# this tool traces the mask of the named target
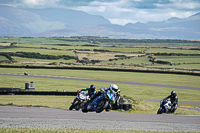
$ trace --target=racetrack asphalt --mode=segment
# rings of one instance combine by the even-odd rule
[[[200,116],[171,115],[161,114],[163,115],[151,114],[139,114],[116,112],[108,112],[96,113],[94,112],[82,113],[82,111],[70,111],[66,109],[41,108],[18,107],[11,106],[0,106],[0,128],[32,128],[55,129],[73,129],[96,130],[132,130],[155,131],[180,131],[178,132],[187,131],[200,132]]]

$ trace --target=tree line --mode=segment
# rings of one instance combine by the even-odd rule
[[[15,52],[17,53],[9,52],[1,52],[0,54],[1,56],[5,56],[6,58],[10,60],[15,60],[11,57],[14,56],[26,58],[29,58],[42,59],[57,60],[62,58],[66,60],[73,59],[78,60],[78,58],[74,56],[64,55],[57,55],[59,56],[52,55],[48,55],[32,52]]]

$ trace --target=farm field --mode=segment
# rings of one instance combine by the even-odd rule
[[[97,38],[93,37],[77,37],[72,38],[0,38],[0,65],[13,65],[18,66],[22,65],[35,66],[54,66],[58,67],[71,66],[98,67],[103,68],[107,67],[112,68],[118,68],[122,69],[126,68],[131,69],[156,69],[160,70],[165,69],[169,71],[175,71],[176,69],[179,71],[195,72],[199,73],[200,55],[200,42],[196,41],[170,40],[148,40],[120,39]]]

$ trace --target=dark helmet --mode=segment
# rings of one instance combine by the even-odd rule
[[[96,89],[95,85],[92,84],[90,87],[91,91],[96,91]]]
[[[176,95],[176,92],[175,91],[171,91],[171,95],[174,96]]]

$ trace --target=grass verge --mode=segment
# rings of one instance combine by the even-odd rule
[[[37,107],[52,108],[69,109],[69,107],[74,98],[74,96],[42,96],[24,95],[4,95],[0,97],[0,105],[7,105],[18,106]],[[132,105],[133,109],[127,110],[129,111],[119,110],[115,110],[112,112],[123,112],[128,113],[147,114],[157,114],[157,111],[159,107],[159,102],[145,101],[130,98],[133,100],[129,101]],[[189,110],[185,109],[178,108],[174,114],[177,115],[200,115],[200,112],[198,111]]]

